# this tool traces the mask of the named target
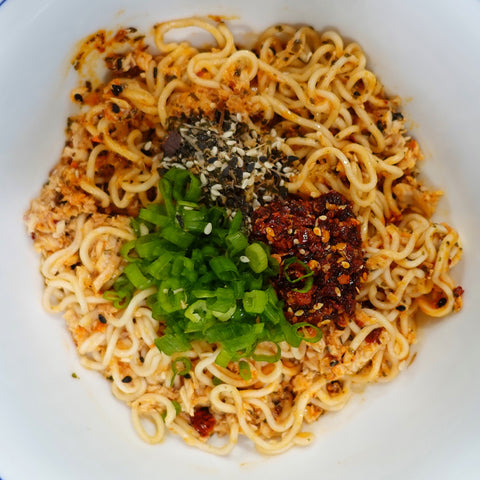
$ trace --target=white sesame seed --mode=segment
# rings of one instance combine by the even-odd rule
[[[239,168],[243,168],[244,164],[244,162],[242,158],[238,158],[237,165]]]
[[[238,122],[242,122],[242,115],[239,113],[237,113],[236,116],[236,118]]]
[[[222,135],[222,138],[226,139],[231,137],[232,136],[234,132],[233,130],[230,130],[226,132]]]
[[[202,185],[203,186],[207,185],[208,181],[205,174],[203,172],[200,174],[200,178]]]
[[[152,143],[153,142],[149,141],[144,145],[143,149],[147,151],[150,150],[151,146],[152,148]]]
[[[272,196],[270,195],[265,195],[264,194],[263,199],[266,202],[270,202],[272,200]]]
[[[191,168],[194,166],[194,162],[192,161],[187,161],[186,163],[186,167],[190,169]]]
[[[248,178],[250,177],[250,173],[248,172],[243,172],[243,179]]]
[[[232,146],[236,144],[236,141],[234,140],[230,140],[226,141],[226,143],[228,146]]]
[[[215,156],[217,155],[218,151],[218,147],[216,146],[214,146],[211,151],[212,155]]]
[[[250,259],[246,256],[240,256],[239,259],[242,263],[249,263],[250,261]]]
[[[214,164],[211,164],[207,166],[206,169],[208,172],[212,172],[213,171],[217,168]]]
[[[205,226],[203,234],[208,235],[212,232],[213,227],[211,222],[210,222]]]
[[[220,190],[224,187],[221,184],[217,183],[218,184],[214,184],[212,187],[212,191],[213,189],[216,190]]]

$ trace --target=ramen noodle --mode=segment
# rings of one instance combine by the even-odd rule
[[[45,282],[43,306],[50,313],[62,312],[84,367],[98,371],[110,381],[113,395],[130,407],[134,429],[146,443],[161,443],[168,430],[182,437],[186,443],[215,454],[229,454],[241,434],[249,438],[260,452],[270,454],[312,442],[313,435],[303,429],[326,412],[341,410],[352,395],[369,383],[390,381],[411,361],[419,314],[440,318],[460,309],[463,290],[453,281],[449,270],[459,261],[462,250],[458,233],[448,225],[431,219],[442,192],[429,190],[417,179],[422,154],[418,143],[407,134],[398,98],[387,95],[379,79],[368,69],[365,54],[357,43],[346,43],[336,31],[319,32],[308,26],[274,25],[259,35],[252,49],[239,48],[227,24],[214,18],[187,18],[154,25],[152,42],[133,28],[97,32],[84,40],[72,64],[82,79],[70,96],[78,111],[68,119],[65,145],[60,159],[24,218],[41,258],[41,273]],[[109,292],[127,264],[120,248],[142,234],[142,224],[135,233],[131,220],[149,205],[163,203],[158,181],[171,169],[187,169],[200,179],[204,204],[224,207],[232,215],[241,210],[250,236],[271,245],[273,257],[294,251],[297,264],[317,272],[311,290],[317,292],[315,299],[290,295],[281,279],[271,280],[285,306],[285,316],[291,324],[306,318],[320,330],[322,339],[293,346],[284,341],[278,344],[280,359],[273,361],[245,358],[218,365],[219,346],[204,340],[193,341],[189,350],[168,355],[154,344],[163,331],[162,320],[155,317],[147,301],[156,291],[156,286],[135,290],[127,305],[115,305],[105,292]],[[199,28],[213,37],[213,46],[197,48],[185,39],[177,43],[168,40],[170,31],[187,27]],[[105,79],[83,77],[94,62],[105,64]],[[339,231],[347,220],[349,232],[338,238],[332,228]],[[268,357],[273,351],[268,342],[257,347]],[[179,357],[188,370],[178,374]],[[323,249],[319,257],[312,256],[313,248]],[[301,227],[305,237],[294,236]]]

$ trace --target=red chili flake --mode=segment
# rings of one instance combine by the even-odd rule
[[[459,297],[463,295],[464,291],[464,289],[460,286],[458,286],[453,289],[453,293],[454,297],[458,298]]]
[[[383,329],[383,327],[380,327],[373,330],[366,336],[365,341],[365,342],[370,344],[376,342],[376,343],[380,343],[379,337]]]
[[[333,320],[338,327],[344,328],[355,311],[357,290],[365,270],[361,246],[359,222],[355,217],[351,203],[339,192],[331,191],[315,199],[306,199],[290,197],[284,200],[275,200],[257,209],[252,215],[252,240],[266,242],[271,248],[271,253],[280,260],[281,265],[290,258],[295,257],[306,265],[312,265],[313,284],[308,292],[298,292],[297,285],[287,278],[282,267],[279,275],[272,282],[280,299],[285,302],[285,317],[292,323],[299,321],[319,325],[325,320]],[[300,266],[298,262],[289,267],[288,275],[293,278],[298,278],[306,272],[291,272],[292,268]],[[304,314],[300,317],[295,318],[294,311],[303,310]],[[321,307],[314,308],[315,304]]]
[[[215,418],[210,412],[208,407],[200,407],[195,410],[194,415],[190,417],[190,422],[193,428],[203,437],[209,436],[212,432],[215,425]]]

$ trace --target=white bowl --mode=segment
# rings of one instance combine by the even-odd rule
[[[44,479],[209,478],[286,478],[312,476],[329,479],[363,478],[376,479],[472,479],[480,477],[480,347],[480,325],[476,303],[480,288],[480,188],[479,134],[480,122],[480,2],[475,0],[449,1],[300,0],[226,1],[99,0],[8,0],[0,3],[0,145],[1,251],[0,412],[0,477],[4,480]],[[195,14],[237,15],[237,24],[255,31],[277,22],[308,23],[319,29],[330,27],[361,44],[369,57],[370,67],[390,90],[409,100],[404,107],[413,135],[418,139],[426,155],[423,168],[430,183],[446,191],[435,218],[447,221],[459,230],[465,246],[464,258],[454,275],[466,291],[463,311],[447,318],[430,322],[420,332],[415,362],[392,383],[372,386],[339,413],[325,415],[312,428],[318,438],[310,448],[295,448],[277,457],[261,457],[244,441],[228,458],[218,458],[192,449],[172,435],[160,446],[143,445],[132,429],[128,408],[113,398],[108,385],[98,374],[82,369],[62,318],[48,315],[41,308],[42,281],[38,269],[38,260],[22,222],[23,213],[42,185],[62,150],[65,118],[70,107],[68,98],[73,79],[68,66],[75,42],[101,27],[134,26],[146,29],[158,21]]]

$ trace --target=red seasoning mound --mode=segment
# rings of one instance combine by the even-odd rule
[[[333,190],[315,199],[288,198],[287,200],[277,200],[259,208],[254,212],[252,222],[252,239],[263,241],[271,246],[271,252],[281,263],[281,273],[274,281],[274,286],[279,296],[285,303],[285,316],[291,323],[308,322],[317,325],[326,320],[333,320],[339,328],[345,327],[355,310],[355,298],[358,292],[358,286],[365,270],[361,250],[360,223],[353,213],[350,203],[340,194]]]

